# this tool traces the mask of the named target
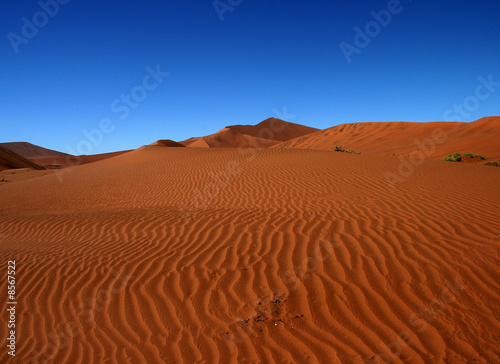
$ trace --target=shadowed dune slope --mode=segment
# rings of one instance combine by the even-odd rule
[[[179,143],[169,139],[161,139],[149,145],[155,146],[166,147],[185,147],[185,145]]]
[[[52,175],[0,185],[0,259],[17,259],[17,362],[91,363],[96,362],[123,363],[353,363],[389,361],[393,363],[498,363],[500,322],[497,314],[499,301],[500,202],[497,191],[500,180],[499,169],[480,165],[444,163],[430,159],[392,188],[385,183],[384,172],[398,172],[398,158],[298,149],[245,149],[169,148],[151,146],[112,158],[74,168],[60,178]],[[9,362],[6,350],[0,351],[0,362]],[[0,325],[5,328],[7,315],[0,315]],[[0,340],[5,343],[7,330],[0,330]],[[6,313],[6,300],[0,300],[0,309]]]
[[[285,141],[306,135],[319,130],[319,129],[285,121],[277,118],[269,118],[256,125],[236,125],[228,127],[230,129],[236,132],[247,135],[264,139],[268,139],[278,141]]]
[[[342,145],[345,149],[360,151],[368,153],[379,153],[387,155],[400,155],[405,156],[422,151],[431,159],[440,159],[455,152],[481,154],[490,159],[500,158],[500,117],[487,117],[471,123],[453,122],[414,123],[408,122],[371,122],[344,124],[315,132],[274,146],[276,148],[293,148],[331,150],[337,145]]]
[[[0,147],[0,170],[14,169],[19,168],[31,168],[41,170],[45,168],[27,159],[4,147]]]
[[[6,143],[0,143],[0,147],[4,147],[20,155],[25,158],[30,159],[46,157],[62,157],[69,156],[69,154],[64,153],[34,145],[30,143],[26,142],[8,142]]]
[[[130,150],[123,151],[113,152],[99,154],[75,156],[69,155],[62,157],[43,157],[32,159],[38,163],[48,169],[55,168],[62,168],[76,166],[84,164],[91,163],[113,157],[118,156],[122,154],[130,152]]]
[[[179,142],[180,143],[185,146],[188,147],[198,147],[209,148],[209,146],[206,142],[204,138],[205,137],[193,137],[186,140]]]
[[[287,122],[276,118],[269,118],[256,125],[237,125],[229,126],[211,135],[203,137],[194,137],[181,142],[184,146],[193,147],[230,148],[264,148],[317,131],[317,129],[294,123]]]
[[[251,148],[263,148],[268,147],[277,143],[277,141],[253,136],[240,133],[236,131],[229,127],[227,127],[212,135],[204,137],[204,139],[208,146],[212,148],[242,148],[246,147]]]

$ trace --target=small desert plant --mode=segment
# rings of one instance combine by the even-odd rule
[[[500,161],[492,161],[490,162],[486,162],[485,165],[489,166],[493,166],[500,167]]]
[[[456,153],[448,155],[448,156],[442,159],[443,161],[458,162],[462,161],[463,157],[474,158],[478,158],[483,160],[487,160],[486,159],[484,156],[480,155],[475,155],[471,153],[464,153],[462,156],[460,153],[456,152]]]
[[[455,154],[451,154],[446,157],[442,159],[443,161],[456,162],[460,162],[461,160],[462,159],[460,154],[458,153],[453,153]]]
[[[486,159],[484,156],[480,155],[475,155],[471,153],[464,153],[463,156],[464,156],[472,158],[479,158],[483,160],[487,160]]]
[[[343,149],[343,147],[341,146],[335,146],[334,149],[335,152],[342,152],[354,154],[361,154],[361,152],[350,151],[348,150]]]

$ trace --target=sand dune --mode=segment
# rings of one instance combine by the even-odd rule
[[[372,122],[344,124],[315,132],[274,146],[276,148],[293,148],[331,150],[337,145],[342,145],[345,149],[360,151],[367,153],[378,153],[388,155],[408,156],[419,151],[424,151],[427,157],[433,159],[440,159],[455,152],[481,154],[490,159],[500,159],[500,117],[487,117],[471,123],[445,122],[421,123],[399,122]]]
[[[68,154],[45,148],[25,142],[11,142],[9,143],[0,143],[0,147],[4,147],[13,152],[16,153],[32,162],[35,165],[50,169],[66,168],[67,167],[90,163],[120,155],[129,152],[130,150],[90,155],[85,155],[75,156]],[[11,168],[23,168],[28,166],[23,164],[18,167],[8,167]],[[157,143],[166,141],[159,140]]]
[[[317,129],[294,123],[287,122],[276,118],[269,118],[256,125],[237,125],[229,126],[211,135],[203,137],[195,137],[179,142],[188,147],[234,148],[264,148],[317,131]]]
[[[0,185],[0,255],[3,261],[18,258],[18,344],[16,362],[97,363],[354,363],[390,361],[396,363],[499,363],[499,291],[500,206],[497,191],[500,177],[498,168],[470,164],[464,165],[428,160],[392,188],[387,183],[383,173],[398,171],[398,158],[294,149],[247,149],[167,148],[151,146],[109,159],[72,168],[60,181],[55,173],[38,178]],[[0,330],[0,339],[5,342],[7,330]],[[4,349],[0,361],[9,362]],[[2,299],[0,309],[5,313],[6,303]],[[1,315],[2,328],[6,317]]]
[[[0,147],[4,147],[28,159],[40,158],[55,157],[64,157],[70,155],[65,153],[64,153],[34,145],[30,143],[26,142],[9,142],[5,143],[0,143]]]
[[[150,144],[154,146],[171,147],[185,147],[185,145],[179,143],[169,139],[162,139]]]
[[[45,168],[27,159],[4,147],[0,147],[0,171],[3,170],[21,168],[27,168],[40,170]]]
[[[243,134],[264,139],[269,139],[277,141],[285,141],[309,134],[318,130],[318,129],[294,123],[289,122],[276,118],[269,118],[256,125],[238,125],[230,126],[229,128],[234,131]]]
[[[33,158],[33,162],[34,161],[48,169],[56,169],[70,167],[85,164],[91,163],[120,155],[126,153],[130,152],[130,150],[121,151],[106,153],[90,155],[85,155],[75,156],[69,155],[62,157],[45,157]]]
[[[179,143],[181,143],[187,147],[197,147],[208,148],[210,147],[203,137],[193,137]]]

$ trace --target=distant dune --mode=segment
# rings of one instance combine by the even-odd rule
[[[117,156],[130,151],[129,150],[89,155],[85,155],[75,156],[49,149],[26,142],[11,142],[7,143],[0,143],[0,147],[4,147],[9,150],[20,155],[33,163],[31,164],[39,167],[51,169],[63,168],[90,163]],[[20,167],[14,167],[17,168],[22,168],[26,166],[24,164]],[[165,142],[161,140],[157,142]]]
[[[21,168],[29,168],[41,170],[45,168],[27,159],[4,147],[0,146],[0,170],[14,169]]]
[[[169,139],[161,139],[163,140],[159,140],[151,144],[152,146],[171,147],[184,147],[186,146],[182,144]]]
[[[471,123],[447,122],[432,122],[426,123],[404,122],[370,122],[343,124],[309,134],[274,146],[274,148],[291,148],[331,150],[337,145],[341,145],[345,149],[378,154],[407,156],[418,151],[426,151],[426,157],[433,159],[440,159],[447,155],[455,152],[481,154],[490,159],[500,158],[500,117],[486,117]],[[430,145],[429,141],[434,141]]]
[[[130,150],[121,151],[106,153],[90,155],[86,155],[76,156],[68,155],[64,157],[48,157],[34,158],[33,160],[45,167],[51,169],[58,168],[62,168],[80,165],[90,163],[117,156],[125,153],[130,152]]]
[[[51,156],[34,159],[55,169],[69,164],[72,169],[33,171],[37,164],[0,146],[0,169],[28,167],[20,171],[0,171],[0,261],[17,260],[16,330],[18,339],[15,360],[20,363],[102,363],[166,363],[500,363],[498,305],[500,298],[500,202],[497,191],[500,183],[500,168],[469,163],[452,163],[435,160],[453,152],[482,154],[491,159],[500,157],[498,116],[467,123],[350,123],[321,131],[271,118],[255,126],[233,125],[209,136],[179,142],[163,139],[135,150],[87,156]],[[430,161],[402,170],[402,157],[427,150]],[[336,144],[363,154],[333,153]],[[8,350],[1,350],[0,363],[9,362]],[[0,300],[0,312],[8,309],[7,299]],[[8,330],[0,330],[0,341],[7,341]],[[0,315],[0,326],[7,327],[7,315]]]
[[[499,363],[498,336],[500,202],[497,192],[500,181],[499,168],[429,160],[391,190],[383,173],[398,170],[399,159],[367,153],[359,155],[313,150],[272,148],[248,150],[199,148],[169,148],[152,146],[75,168],[60,181],[54,173],[20,182],[0,183],[0,260],[18,259],[17,340],[16,362],[87,363],[95,362],[146,363]],[[7,350],[0,351],[0,363],[9,362]],[[6,327],[8,315],[0,315],[0,326]],[[7,299],[1,299],[0,310],[6,313]],[[5,342],[8,330],[0,330],[0,341]]]
[[[0,143],[0,147],[4,147],[20,155],[25,158],[30,159],[42,158],[55,157],[62,157],[69,156],[69,154],[60,152],[53,150],[45,148],[26,142],[9,142],[5,143]]]
[[[284,121],[276,118],[269,118],[256,125],[235,125],[224,128],[218,132],[204,137],[195,137],[179,142],[188,147],[236,148],[264,148],[317,131],[318,129]]]

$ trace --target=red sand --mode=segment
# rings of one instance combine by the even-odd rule
[[[40,170],[44,169],[42,166],[35,163],[8,149],[4,147],[0,147],[0,171],[9,169],[24,168],[28,168]]]
[[[211,135],[203,137],[194,137],[181,142],[180,143],[188,147],[234,148],[264,148],[317,131],[318,129],[284,121],[276,118],[269,118],[256,125],[237,125],[229,126]]]
[[[32,160],[45,167],[49,169],[55,169],[81,165],[98,161],[113,157],[126,153],[130,152],[130,149],[125,151],[121,151],[115,152],[90,155],[73,156],[69,155],[62,157],[44,157],[32,158]]]
[[[4,147],[28,159],[46,157],[64,157],[70,155],[65,153],[64,153],[34,145],[30,143],[26,142],[8,142],[6,143],[0,143],[0,147]]]
[[[394,363],[500,363],[498,347],[500,327],[498,316],[499,294],[500,201],[497,193],[500,180],[500,168],[428,160],[391,188],[383,174],[398,170],[400,159],[370,154],[352,133],[360,144],[343,145],[364,151],[362,155],[297,149],[258,149],[168,148],[152,146],[89,164],[74,167],[59,180],[57,173],[0,185],[0,261],[17,259],[17,356],[10,362],[5,347],[0,353],[0,362],[30,363],[34,359],[57,363],[261,363],[343,363],[382,362],[384,358]],[[476,150],[460,145],[464,152],[493,153],[496,147],[483,143]],[[392,134],[381,126],[379,135],[365,134],[372,142]],[[0,340],[5,343],[7,329],[0,331]],[[1,327],[6,328],[6,314],[1,314]],[[0,309],[6,313],[6,299],[2,299]]]
[[[348,124],[344,124],[319,131],[276,145],[275,148],[293,148],[331,150],[337,145],[343,146],[344,149],[359,151],[363,153],[403,156],[417,155],[420,150],[425,153],[426,158],[441,159],[449,154],[458,153],[470,153],[483,155],[489,159],[500,159],[500,117],[487,117],[471,123],[443,122],[425,123],[395,122],[372,122]]]

